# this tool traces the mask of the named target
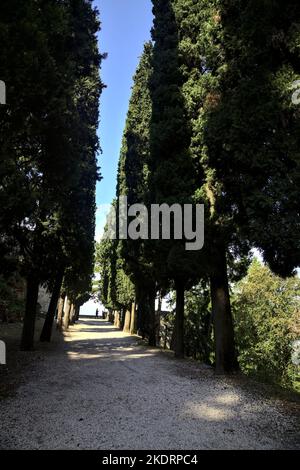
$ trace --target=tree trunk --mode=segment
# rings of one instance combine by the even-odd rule
[[[108,312],[108,320],[109,322],[114,324],[114,311],[110,310]]]
[[[158,301],[158,308],[156,314],[156,319],[157,329],[156,327],[157,343],[160,347],[161,345],[161,321],[162,303],[162,292],[159,292]]]
[[[146,315],[145,309],[146,311],[146,305],[145,296],[144,292],[139,291],[139,293],[137,305],[137,327],[138,335],[139,335],[144,339],[146,335],[146,323],[145,319]]]
[[[135,335],[137,332],[137,318],[136,303],[134,302],[132,303],[131,314],[130,332],[131,335]]]
[[[76,305],[75,309],[75,313],[74,322],[77,323],[75,322],[79,321],[80,311],[80,306],[78,305]]]
[[[71,305],[70,314],[69,325],[74,325],[75,321],[75,308],[74,304]]]
[[[176,297],[176,305],[175,328],[175,357],[180,358],[184,358],[184,299],[185,289],[183,281],[175,281]]]
[[[129,333],[130,331],[131,314],[131,311],[128,309],[127,311],[126,309],[125,318],[123,332]]]
[[[115,327],[119,328],[120,330],[121,320],[121,313],[118,311],[116,311],[115,314],[115,324],[114,322]]]
[[[148,316],[149,314],[148,323],[149,327],[148,328],[148,340],[149,346],[156,347],[157,343],[157,338],[156,331],[157,333],[156,322],[155,302],[156,298],[156,291],[155,287],[151,287],[153,288],[149,289],[148,296]]]
[[[70,300],[69,300],[67,296],[66,303],[63,320],[63,329],[66,330],[69,328],[70,320],[71,307],[72,307]]]
[[[235,348],[233,323],[231,309],[228,281],[226,255],[225,249],[219,249],[218,258],[217,258],[219,262],[214,273],[210,276],[211,296],[214,328],[215,350],[215,370],[217,374],[227,374],[238,370],[238,365]]]
[[[119,328],[122,330],[123,330],[125,321],[125,317],[126,311],[123,307],[120,311],[120,324]]]
[[[62,329],[63,315],[65,300],[66,296],[64,295],[63,294],[59,300],[58,307],[57,324],[57,329],[61,330]]]
[[[167,349],[168,333],[168,329],[167,325],[165,325],[164,330],[164,344],[163,348],[166,350]]]
[[[176,328],[175,329],[175,325],[174,323],[174,327],[171,333],[170,342],[170,350],[174,351],[175,353],[175,344],[176,340],[175,336],[176,336],[175,332]]]
[[[34,342],[35,323],[36,317],[37,305],[39,289],[39,281],[36,275],[30,274],[27,278],[26,297],[25,314],[24,318],[22,335],[21,344],[21,351],[28,351],[33,350]]]
[[[59,298],[61,288],[63,280],[63,273],[60,273],[57,277],[53,290],[48,310],[44,324],[41,334],[40,339],[41,342],[51,342],[52,329],[54,321],[57,306]]]

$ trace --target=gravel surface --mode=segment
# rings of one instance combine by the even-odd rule
[[[138,449],[153,450],[166,449],[300,449],[299,428],[299,406],[295,403],[291,408],[279,399],[275,399],[245,385],[245,379],[215,377],[211,369],[190,361],[177,361],[170,354],[147,348],[140,343],[137,337],[132,337],[119,331],[110,324],[100,320],[85,320],[72,327],[63,341],[48,349],[42,360],[34,362],[25,373],[26,377],[14,396],[0,401],[0,449]]]

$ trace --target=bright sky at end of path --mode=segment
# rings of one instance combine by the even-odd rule
[[[99,135],[101,148],[103,152],[98,159],[103,179],[97,185],[97,208],[102,204],[110,204],[115,197],[117,169],[122,139],[133,81],[132,79],[142,53],[144,43],[151,39],[150,33],[153,21],[151,0],[95,0],[94,4],[100,12],[101,28],[99,35],[99,46],[101,53],[107,52],[108,58],[102,62],[101,79],[107,87],[103,91],[101,98]],[[96,239],[99,240],[105,224],[105,215],[102,210],[98,210],[96,220]]]

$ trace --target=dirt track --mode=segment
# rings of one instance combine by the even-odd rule
[[[70,329],[64,342],[49,349],[42,359],[28,368],[24,382],[13,397],[0,401],[0,449],[7,449],[167,449],[275,449],[300,448],[299,429],[299,417],[286,410],[283,402],[269,398],[239,383],[239,379],[216,378],[210,369],[188,361],[176,361],[170,354],[148,349],[138,343],[138,339],[122,333],[106,322],[86,319]]]

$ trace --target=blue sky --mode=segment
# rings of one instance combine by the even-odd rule
[[[107,87],[103,92],[101,99],[101,119],[99,131],[100,141],[103,152],[99,157],[99,163],[103,178],[97,188],[97,205],[110,203],[115,196],[117,167],[121,143],[131,91],[132,79],[145,43],[150,39],[150,32],[152,24],[152,0],[95,0],[94,4],[99,9],[102,28],[99,37],[99,45],[101,52],[108,52],[108,57],[102,64],[101,78]],[[97,211],[97,217],[96,238],[98,239],[105,222],[105,217],[102,211]]]

